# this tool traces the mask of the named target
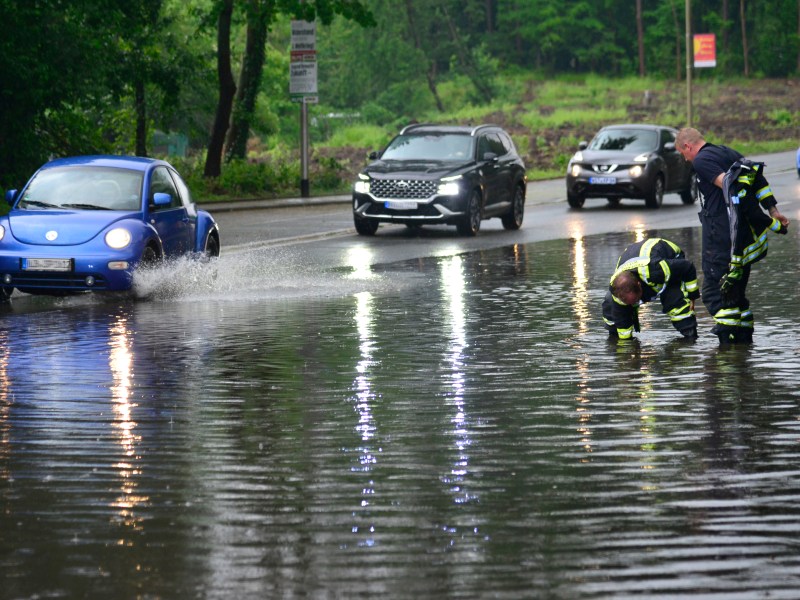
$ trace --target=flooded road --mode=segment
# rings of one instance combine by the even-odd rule
[[[800,369],[797,230],[771,241],[770,256],[755,268],[750,287],[757,328],[753,347],[719,348],[708,314],[700,310],[700,340],[682,342],[655,305],[644,309],[639,341],[620,345],[608,341],[598,312],[610,272],[623,247],[645,233],[665,235],[699,258],[699,228],[611,233],[452,252],[435,232],[417,242],[439,246],[427,255],[382,262],[363,258],[369,246],[344,242],[237,249],[209,266],[180,263],[139,279],[140,299],[83,297],[60,300],[19,296],[0,316],[0,593],[4,598],[682,598],[797,598],[800,588]],[[381,244],[417,243],[398,234]],[[353,260],[322,260],[350,250]]]

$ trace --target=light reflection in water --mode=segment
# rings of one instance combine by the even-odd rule
[[[141,440],[135,433],[136,423],[133,418],[132,410],[136,405],[131,401],[133,356],[130,348],[132,336],[125,317],[120,317],[111,325],[109,333],[109,364],[112,376],[111,396],[115,418],[116,439],[121,448],[121,460],[114,465],[118,472],[120,480],[120,493],[113,505],[118,511],[120,520],[124,525],[135,529],[140,526],[142,518],[135,513],[135,509],[149,501],[149,497],[138,493],[138,482],[142,474],[138,464],[142,459],[137,453],[137,446]]]
[[[464,370],[464,351],[466,347],[465,281],[462,258],[458,255],[442,261],[441,268],[442,272],[441,283],[450,329],[450,337],[447,360],[450,366],[451,373],[450,377],[452,392],[448,399],[448,404],[452,406],[453,414],[451,421],[453,427],[452,434],[458,454],[449,475],[443,478],[444,483],[448,483],[457,503],[464,503],[474,499],[463,487],[468,472],[469,456],[467,452],[471,442],[464,402],[465,375]]]
[[[8,373],[8,366],[11,346],[8,342],[8,334],[4,331],[0,331],[0,478],[10,480],[10,473],[7,467],[11,450],[9,437],[10,423],[10,414],[11,398],[8,391],[10,387],[10,381]]]
[[[368,475],[372,472],[377,461],[374,449],[370,445],[376,430],[372,408],[374,400],[370,370],[375,364],[373,357],[375,344],[373,333],[373,295],[369,292],[362,292],[355,295],[356,302],[355,323],[359,340],[359,360],[356,366],[357,375],[354,384],[356,392],[356,410],[358,414],[358,422],[356,429],[362,444],[359,450],[359,471]],[[374,481],[370,477],[363,487],[360,505],[362,509],[367,510],[375,493]],[[370,523],[365,526],[368,537],[362,544],[368,546],[374,545],[375,523]],[[356,523],[352,528],[352,533],[359,533],[360,526]]]
[[[370,247],[362,244],[354,246],[348,249],[346,255],[346,264],[353,270],[348,276],[354,279],[368,279],[376,277],[371,268],[373,253]]]
[[[581,334],[587,334],[590,327],[591,313],[587,258],[583,231],[577,224],[572,230],[572,249],[573,286],[571,298],[577,331]],[[580,437],[580,443],[586,453],[592,453],[592,434],[591,423],[592,417],[589,394],[591,375],[589,368],[589,362],[585,354],[580,354],[576,366],[579,377],[576,412],[578,424],[577,431]]]

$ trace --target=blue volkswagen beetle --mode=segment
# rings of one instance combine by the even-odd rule
[[[140,266],[183,255],[218,256],[220,251],[219,228],[210,213],[196,208],[187,186],[173,167],[167,162],[148,158],[113,156],[85,156],[54,160],[41,167],[21,190],[7,190],[5,199],[11,206],[10,213],[0,218],[0,299],[7,299],[14,289],[33,294],[63,295],[89,291],[123,291],[132,288],[134,270]]]

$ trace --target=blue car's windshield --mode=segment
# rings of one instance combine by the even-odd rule
[[[615,129],[601,130],[590,144],[588,150],[595,150],[618,151],[641,153],[656,150],[658,138],[657,131],[653,130],[633,129]]]
[[[18,208],[32,210],[62,209],[79,210],[112,210],[129,211],[141,209],[142,172],[118,168],[90,166],[69,166],[41,170],[30,183],[19,203]]]
[[[463,161],[470,159],[473,154],[473,144],[474,138],[467,134],[448,134],[409,135],[400,135],[393,140],[380,157],[384,160]]]

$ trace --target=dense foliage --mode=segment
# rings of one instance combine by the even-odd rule
[[[137,154],[153,153],[152,134],[157,130],[188,136],[190,151],[186,166],[216,179],[211,189],[222,192],[219,169],[242,172],[242,160],[282,162],[280,179],[291,181],[299,127],[297,106],[288,99],[289,21],[294,18],[316,18],[320,104],[314,109],[313,143],[340,131],[341,122],[387,127],[431,113],[458,119],[470,106],[491,105],[518,91],[509,89],[526,78],[605,76],[677,80],[685,77],[685,0],[288,0],[0,0],[4,33],[0,40],[0,184],[17,186],[48,156],[103,152]],[[800,71],[799,0],[773,0],[769,3],[740,0],[692,0],[692,31],[717,33],[717,68],[697,72],[697,77],[793,77]],[[318,155],[316,165],[321,172],[336,165]]]

